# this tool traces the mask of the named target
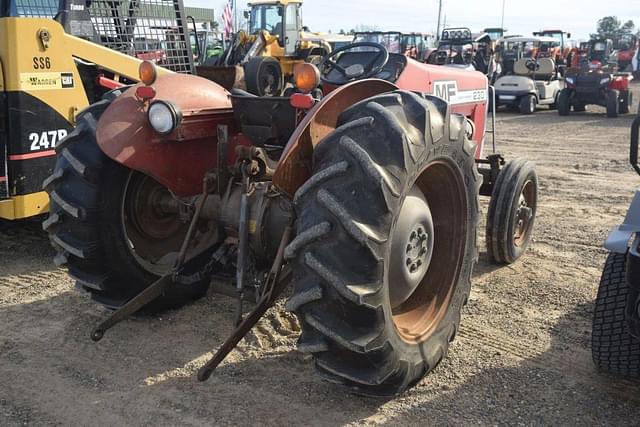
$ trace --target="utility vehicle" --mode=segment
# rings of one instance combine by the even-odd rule
[[[614,118],[621,114],[628,114],[633,101],[629,86],[633,77],[631,73],[617,71],[617,64],[611,62],[612,40],[599,39],[590,41],[589,53],[586,61],[582,61],[580,67],[568,69],[565,76],[566,88],[562,90],[558,98],[558,114],[564,116],[569,114],[572,107],[576,111],[585,111],[586,105],[594,104],[605,107],[607,117]]]
[[[237,298],[236,330],[200,370],[198,377],[204,381],[267,310],[289,282],[294,287],[285,307],[296,314],[302,328],[297,349],[312,354],[317,368],[326,377],[368,394],[394,395],[413,385],[443,359],[458,329],[462,307],[468,299],[473,268],[478,258],[479,195],[490,196],[486,230],[487,257],[500,265],[517,261],[530,243],[537,206],[537,179],[533,164],[523,159],[506,162],[502,156],[483,152],[487,130],[487,78],[481,73],[427,65],[373,43],[356,43],[333,51],[323,59],[321,72],[312,64],[299,64],[295,73],[297,92],[288,97],[257,97],[237,89],[231,93],[202,77],[174,74],[155,77],[153,63],[144,63],[139,73],[142,83],[110,93],[79,115],[79,125],[57,148],[59,161],[44,185],[53,199],[51,216],[43,223],[57,252],[56,263],[67,265],[70,275],[99,302],[118,309],[93,330],[91,338],[100,341],[108,329],[144,306],[159,308],[179,305],[204,294],[214,277],[214,290]],[[244,301],[258,303],[245,317]]]
[[[560,91],[565,87],[554,60],[550,58],[520,58],[513,64],[513,74],[503,76],[497,79],[494,85],[496,96],[496,107],[504,105],[516,108],[523,114],[533,114],[538,106],[545,105],[555,109]],[[510,40],[510,42],[526,44],[531,42],[535,45],[544,43],[548,38],[538,37],[523,37]]]
[[[609,252],[602,274],[595,303],[592,333],[592,357],[595,364],[600,370],[632,379],[640,379],[640,191],[636,191],[623,223],[612,230],[604,245]],[[632,124],[631,136],[630,161],[636,172],[640,175],[640,167],[638,163],[638,149],[640,130],[640,117],[637,117]]]

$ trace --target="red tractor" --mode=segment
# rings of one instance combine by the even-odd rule
[[[634,72],[633,63],[633,59],[636,55],[638,47],[638,38],[634,35],[626,35],[617,41],[615,47],[619,71],[625,71]]]
[[[176,306],[203,295],[212,282],[215,291],[238,297],[237,328],[197,376],[204,381],[261,317],[289,282],[294,286],[285,308],[295,313],[303,328],[297,348],[312,355],[321,374],[371,395],[394,395],[413,385],[443,359],[458,330],[462,308],[468,299],[473,268],[478,258],[479,195],[490,196],[486,234],[488,257],[500,264],[517,261],[530,243],[537,205],[537,177],[532,164],[524,160],[506,161],[496,153],[485,158],[483,150],[486,135],[488,80],[480,73],[427,65],[387,50],[377,43],[356,43],[336,50],[323,59],[321,70],[308,63],[296,67],[296,92],[289,97],[257,97],[238,90],[231,92],[201,77],[175,74],[156,76],[153,64],[143,62],[140,71],[141,84],[113,92],[78,115],[78,126],[57,148],[57,166],[44,185],[51,197],[51,213],[44,225],[58,254],[55,262],[66,265],[80,288],[89,291],[96,302],[118,309],[91,332],[94,340],[102,339],[106,330],[143,307],[158,309]],[[241,302],[249,300],[257,304],[245,316]]]

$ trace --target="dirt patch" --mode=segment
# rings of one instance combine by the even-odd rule
[[[183,309],[156,316],[132,318],[115,328],[98,345],[89,340],[89,329],[107,313],[74,288],[64,271],[55,268],[48,242],[37,222],[0,223],[0,425],[119,425],[199,425],[206,424],[263,425],[299,424],[328,425],[389,423],[394,425],[482,423],[503,424],[629,423],[640,417],[639,386],[597,373],[591,363],[589,345],[593,302],[605,254],[602,243],[609,229],[622,220],[639,180],[627,163],[630,116],[607,120],[602,108],[590,107],[588,112],[561,118],[553,111],[540,111],[533,116],[499,113],[498,146],[508,157],[520,156],[536,161],[541,186],[539,215],[533,244],[526,257],[511,267],[498,268],[488,263],[483,252],[475,272],[472,294],[464,313],[460,333],[444,362],[413,389],[396,399],[382,400],[353,396],[346,388],[322,381],[314,371],[312,361],[294,350],[299,327],[292,315],[272,309],[207,383],[197,383],[194,373],[232,330],[233,306],[230,300],[213,294]]]

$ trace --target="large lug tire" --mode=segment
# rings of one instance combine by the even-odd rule
[[[595,303],[592,333],[592,358],[597,368],[602,371],[634,379],[640,378],[640,340],[630,335],[626,320],[626,312],[628,289],[626,278],[626,254],[609,253],[602,274]]]
[[[562,89],[559,94],[557,100],[557,111],[560,116],[569,116],[571,106],[570,101],[571,94],[570,90],[566,89]]]
[[[297,192],[294,201],[297,213],[297,236],[285,251],[294,271],[294,292],[286,307],[295,312],[303,327],[297,348],[313,355],[318,369],[326,378],[345,384],[364,394],[394,395],[413,385],[443,359],[459,325],[461,310],[469,295],[472,270],[477,259],[476,232],[479,215],[478,193],[480,181],[474,162],[475,145],[465,138],[463,116],[443,117],[447,105],[439,99],[426,100],[410,92],[399,91],[377,96],[352,106],[341,114],[337,128],[318,145],[313,155],[313,175]]]
[[[621,93],[617,90],[609,90],[606,94],[606,115],[610,118],[614,118],[618,117],[620,104],[619,98]]]
[[[245,80],[248,92],[258,96],[280,96],[284,88],[284,83],[282,69],[278,60],[272,57],[254,57],[245,66]]]
[[[95,301],[110,308],[120,307],[168,271],[170,260],[165,267],[160,260],[156,265],[137,256],[133,242],[142,242],[127,233],[129,219],[125,220],[130,204],[125,195],[129,189],[137,188],[144,192],[154,181],[128,169],[108,158],[97,145],[95,135],[97,122],[112,100],[112,94],[109,99],[104,99],[90,106],[78,116],[77,126],[56,149],[58,154],[53,174],[43,184],[50,197],[50,213],[43,226],[57,252],[55,259],[56,265],[67,265],[69,273],[76,281],[79,288],[88,291]],[[208,280],[190,285],[174,285],[167,290],[165,294],[147,306],[148,310],[154,311],[178,306],[204,295],[208,288]],[[159,239],[149,241],[152,251],[166,242]],[[181,241],[181,227],[172,237],[174,249],[176,242]],[[158,227],[173,227],[160,217]],[[147,187],[136,187],[134,182],[145,182]],[[206,259],[205,254],[201,254],[202,264]]]
[[[628,114],[630,111],[631,106],[633,102],[632,92],[629,90],[625,90],[620,92],[620,100],[619,113],[622,114]]]
[[[538,178],[532,163],[522,159],[517,159],[507,163],[501,170],[495,182],[488,210],[486,228],[486,238],[487,254],[492,261],[501,264],[510,264],[516,261],[526,250],[531,240],[536,216],[537,206]]]
[[[532,114],[536,111],[537,101],[535,95],[529,95],[524,96],[520,99],[519,106],[519,110],[521,114],[528,114],[526,115]]]

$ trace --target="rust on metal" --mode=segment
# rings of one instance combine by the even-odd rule
[[[179,196],[190,196],[200,193],[202,178],[206,172],[216,167],[216,157],[217,125],[228,125],[232,134],[236,134],[234,121],[229,93],[221,87],[205,79],[194,76],[179,74],[171,74],[159,77],[154,86],[157,100],[172,101],[183,113],[183,120],[178,130],[167,136],[162,136],[153,131],[148,122],[145,104],[136,99],[135,87],[127,91],[115,100],[102,115],[97,127],[96,138],[99,146],[107,156],[129,168],[150,176]]]
[[[368,79],[354,82],[339,88],[329,94],[305,116],[288,142],[274,175],[273,184],[292,198],[296,190],[312,175],[312,159],[313,149],[332,131],[336,128],[339,115],[348,107],[358,102],[381,93],[384,93],[399,89],[395,85],[386,81],[377,79]]]

